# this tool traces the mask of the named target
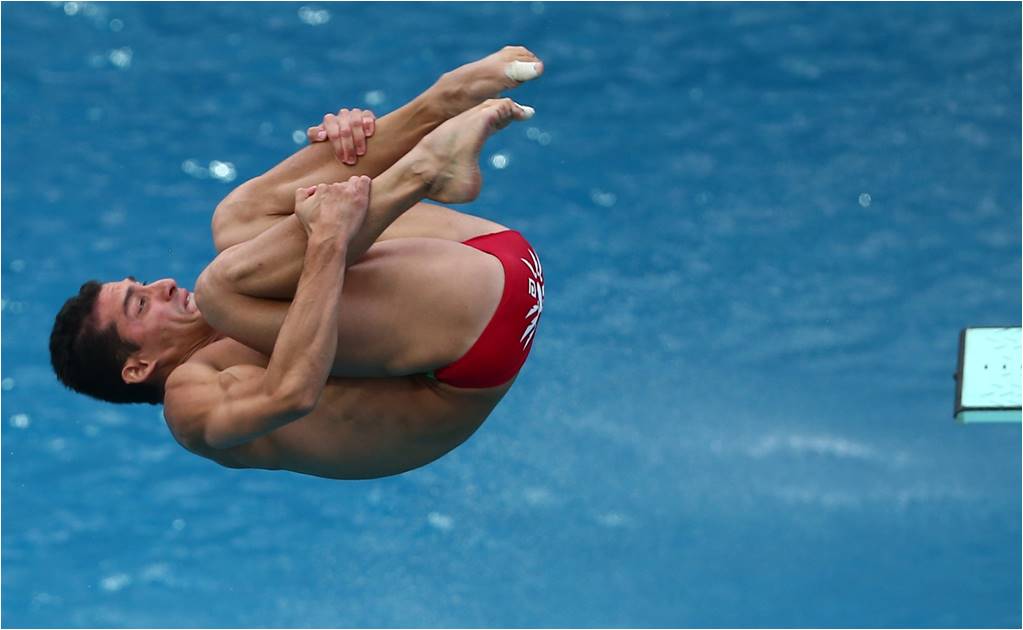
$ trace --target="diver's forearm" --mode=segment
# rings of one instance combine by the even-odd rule
[[[343,286],[347,245],[343,237],[325,230],[314,230],[309,238],[304,257],[304,265],[295,294],[283,323],[267,368],[265,384],[270,392],[302,402],[301,406],[311,408],[315,405],[330,373],[337,347],[338,317]]]

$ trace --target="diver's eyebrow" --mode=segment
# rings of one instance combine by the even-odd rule
[[[124,298],[122,307],[125,317],[128,317],[128,305],[131,298],[134,292],[134,284],[130,284],[125,293],[125,298]],[[126,278],[134,283],[138,282],[134,277],[130,275]]]

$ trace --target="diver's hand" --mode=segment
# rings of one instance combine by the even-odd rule
[[[364,222],[369,203],[371,180],[368,176],[354,176],[344,183],[323,184],[295,190],[295,212],[309,236],[315,234],[341,238],[347,244],[359,230]]]
[[[336,115],[329,113],[325,115],[321,124],[307,129],[307,136],[310,143],[330,141],[334,148],[335,154],[338,160],[347,165],[355,165],[359,156],[365,155],[367,148],[367,139],[375,133],[375,115],[370,110],[351,109],[341,109]]]

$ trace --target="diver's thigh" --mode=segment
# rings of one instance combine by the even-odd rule
[[[400,238],[425,237],[460,242],[479,236],[509,229],[493,221],[433,204],[420,202],[407,211],[390,225],[379,237],[378,241],[390,240]]]

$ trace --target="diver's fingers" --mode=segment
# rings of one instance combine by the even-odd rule
[[[324,141],[327,139],[326,131],[322,125],[318,125],[307,128],[307,138],[310,143],[314,143]]]
[[[353,166],[356,162],[356,156],[351,121],[350,110],[342,108],[338,113],[336,118],[337,124],[337,135],[332,137],[336,152],[343,163]]]
[[[366,150],[366,136],[363,122],[364,112],[359,109],[351,109],[349,116],[351,127],[354,151],[356,156],[361,156],[365,154]]]
[[[366,138],[372,137],[375,132],[375,114],[369,110],[363,110],[363,115],[362,122]]]

